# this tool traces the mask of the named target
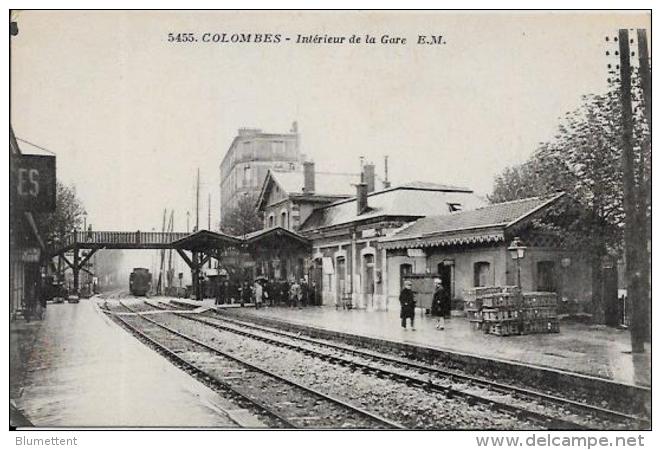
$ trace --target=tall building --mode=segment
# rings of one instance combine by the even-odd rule
[[[244,195],[259,195],[262,186],[269,169],[281,172],[296,171],[300,169],[304,156],[300,151],[299,135],[296,122],[294,122],[289,133],[266,133],[259,129],[249,128],[242,128],[238,130],[238,134],[233,140],[220,165],[220,199],[221,217],[236,205],[239,198]]]

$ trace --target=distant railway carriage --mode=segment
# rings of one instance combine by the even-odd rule
[[[145,296],[151,288],[152,276],[148,269],[144,268],[134,268],[132,273],[130,274],[129,283],[130,293],[135,296]]]

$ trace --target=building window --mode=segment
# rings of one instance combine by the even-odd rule
[[[324,289],[328,292],[332,292],[332,278],[335,272],[333,263],[333,259],[330,257],[322,257],[322,271],[324,278]]]
[[[474,265],[474,287],[482,287],[491,285],[491,266],[489,262],[476,262]]]
[[[373,254],[365,254],[363,258],[363,293],[368,294],[374,294],[375,269],[374,256]]]
[[[337,292],[340,299],[346,292],[346,261],[344,257],[338,257],[336,261],[337,261]]]
[[[273,228],[275,224],[275,218],[273,214],[270,214],[268,218],[268,226],[269,228]]]
[[[555,292],[557,288],[555,272],[555,265],[553,261],[541,261],[537,263],[537,291],[551,292]]]
[[[252,173],[250,165],[246,165],[243,169],[243,186],[250,186],[251,184],[251,179]]]
[[[288,220],[288,216],[286,211],[283,211],[281,214],[281,226],[284,228],[288,229],[289,227]]]

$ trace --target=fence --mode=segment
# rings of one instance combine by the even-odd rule
[[[189,233],[181,232],[139,232],[141,231],[132,232],[95,231],[79,231],[71,233],[61,244],[61,247],[66,247],[78,243],[109,245],[145,246],[152,245],[166,245],[189,235]]]

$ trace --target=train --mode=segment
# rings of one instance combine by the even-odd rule
[[[150,291],[152,282],[152,275],[147,268],[134,268],[130,275],[129,280],[129,286],[130,294],[136,296],[146,296],[149,291]]]

